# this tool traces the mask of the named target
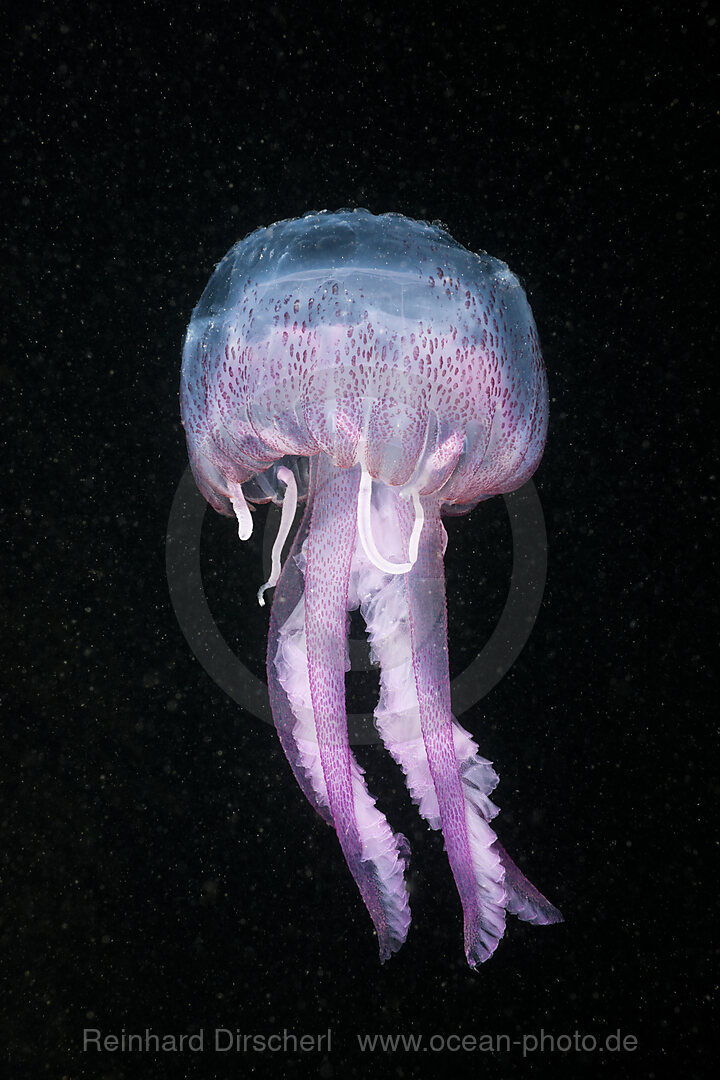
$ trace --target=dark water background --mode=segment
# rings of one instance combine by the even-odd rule
[[[0,1034],[11,1077],[235,1076],[437,1076],[449,1064],[456,1075],[662,1076],[668,1066],[688,1078],[711,1075],[710,1026],[716,1007],[716,719],[716,548],[710,544],[717,450],[714,117],[717,11],[712,4],[556,5],[503,4],[305,5],[30,5],[5,21],[4,201],[2,389],[3,448],[3,758]],[[189,651],[169,604],[164,564],[167,517],[186,459],[177,395],[183,329],[214,265],[233,242],[257,226],[314,209],[359,205],[443,221],[459,242],[505,259],[526,285],[546,357],[552,400],[548,446],[536,479],[548,526],[550,576],[533,636],[510,674],[462,719],[501,774],[499,828],[506,846],[567,917],[564,926],[534,929],[512,921],[495,957],[474,974],[465,967],[459,906],[440,840],[421,823],[388,756],[371,746],[359,752],[380,805],[411,843],[413,927],[403,951],[381,968],[371,926],[330,830],[315,818],[296,786],[272,729],[244,713],[213,684]],[[462,667],[487,637],[501,608],[512,556],[507,520],[501,500],[453,522],[448,567],[452,666]],[[260,673],[268,617],[252,600],[263,575],[259,540],[241,549],[231,522],[207,515],[202,562],[211,605],[230,643]],[[331,1053],[82,1054],[82,1028],[182,1034],[221,1026],[256,1034],[334,1032]],[[539,1036],[635,1036],[635,1052],[409,1052],[359,1054],[358,1033]]]

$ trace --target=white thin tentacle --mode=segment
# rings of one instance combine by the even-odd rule
[[[253,529],[253,525],[251,513],[244,496],[241,485],[236,485],[231,489],[228,496],[233,507],[238,525],[238,534],[241,541],[245,541],[251,537]]]
[[[271,559],[271,573],[267,582],[262,585],[258,592],[257,597],[260,607],[265,606],[264,592],[277,584],[280,576],[282,551],[296,513],[297,503],[297,485],[294,475],[291,470],[283,466],[277,470],[277,478],[285,485],[286,489],[282,505],[281,520],[277,535],[273,545]]]
[[[382,572],[395,575],[407,573],[416,561],[420,536],[424,519],[424,512],[417,492],[413,492],[412,496],[415,513],[415,520],[409,544],[409,561],[400,563],[391,562],[380,553],[372,536],[371,513],[372,477],[363,467],[358,495],[357,514],[358,533],[365,553],[374,566]]]

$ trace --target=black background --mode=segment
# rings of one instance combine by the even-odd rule
[[[454,1053],[454,1072],[515,1077],[533,1070],[593,1076],[709,1075],[714,950],[710,935],[716,888],[701,873],[715,830],[710,798],[717,768],[710,685],[716,591],[709,533],[713,491],[715,330],[711,219],[716,141],[710,88],[717,24],[711,4],[555,5],[483,4],[327,4],[324,10],[280,0],[276,5],[29,5],[6,27],[4,158],[12,173],[3,190],[5,328],[0,367],[4,421],[3,858],[0,1022],[13,1076],[310,1075],[436,1076],[448,1059],[430,1052],[358,1054],[357,1033],[475,1034],[635,1035],[635,1053]],[[509,675],[463,719],[501,774],[499,830],[507,847],[567,917],[564,926],[536,929],[513,921],[495,957],[474,974],[464,964],[460,910],[440,840],[422,825],[392,764],[374,747],[359,752],[380,805],[411,841],[413,926],[403,950],[381,968],[371,925],[330,830],[315,817],[296,786],[272,729],[244,713],[214,685],[191,654],[170,607],[163,563],[168,511],[187,461],[176,396],[183,331],[212,268],[232,243],[259,225],[314,209],[359,206],[442,220],[460,243],[505,259],[526,285],[543,344],[553,400],[547,449],[536,479],[548,524],[549,574],[544,603],[530,642]],[[448,569],[451,665],[458,671],[487,639],[506,592],[512,548],[502,503],[450,522]],[[262,577],[260,536],[241,549],[230,521],[208,513],[202,551],[208,598],[230,643],[259,674],[268,616],[252,600]],[[82,1055],[82,1028],[181,1033],[223,1026],[249,1033],[334,1031],[331,1054]]]

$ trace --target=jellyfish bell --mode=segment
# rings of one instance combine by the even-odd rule
[[[451,714],[443,558],[447,540],[440,514],[467,511],[483,498],[513,491],[532,475],[542,455],[547,427],[547,384],[534,320],[520,283],[503,263],[485,254],[470,254],[437,225],[362,210],[312,214],[258,230],[232,248],[215,270],[193,314],[184,346],[180,404],[193,474],[203,495],[219,512],[235,515],[241,540],[252,535],[252,504],[281,501],[283,512],[270,575],[257,597],[275,587],[269,628],[267,670],[273,717],[295,776],[312,805],[336,830],[342,850],[376,927],[383,959],[401,947],[410,919],[404,874],[409,848],[376,807],[348,744],[344,693],[348,611],[360,607],[380,674],[381,695],[374,717],[382,740],[401,767],[419,810],[433,828],[441,828],[464,911],[466,956],[472,967],[489,956],[502,936],[507,910],[533,922],[559,922],[560,914],[522,876],[489,827],[496,810],[488,797],[498,777]],[[299,503],[304,503],[303,517],[284,565],[279,558]]]
[[[392,486],[412,485],[428,495],[445,483],[444,501],[468,503],[524,482],[538,464],[547,425],[547,389],[534,322],[522,288],[505,264],[489,256],[469,253],[437,226],[413,221],[395,213],[377,216],[360,210],[308,215],[258,230],[234,246],[217,267],[193,314],[184,349],[182,407],[196,479],[222,511],[228,482],[240,470],[244,480],[259,473],[285,454],[306,456],[325,452],[339,467],[351,467],[364,457],[369,474]],[[191,388],[215,357],[219,364],[215,400],[206,400]],[[499,425],[488,445],[494,415]]]

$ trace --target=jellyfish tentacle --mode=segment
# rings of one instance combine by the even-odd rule
[[[375,712],[376,726],[387,749],[404,771],[410,793],[421,814],[433,829],[441,828],[440,809],[422,733],[409,628],[410,618],[405,581],[381,574],[371,565],[356,558],[358,580],[354,586],[368,630],[372,659],[380,665],[381,695]],[[522,920],[538,925],[562,921],[562,915],[522,874],[490,829],[474,824],[475,817],[488,824],[500,812],[488,796],[500,781],[490,762],[480,755],[475,741],[451,714],[452,736],[470,833],[480,832],[481,850],[489,845],[492,857],[500,858],[504,895],[503,906]],[[385,488],[385,497],[378,501],[377,517],[387,543],[400,552],[402,547],[395,497]],[[484,866],[474,855],[476,877],[482,889]]]
[[[434,830],[440,828],[440,811],[422,734],[409,633],[409,614],[404,586],[401,590],[386,578],[384,584],[375,591],[366,590],[366,599],[362,611],[367,626],[372,659],[380,665],[380,699],[375,711],[376,726],[385,746],[403,770],[410,793],[421,814]],[[453,744],[465,798],[473,802],[476,810],[488,822],[500,812],[488,797],[500,781],[490,762],[479,755],[477,746],[467,731],[451,715]]]
[[[269,651],[268,670],[272,703],[283,745],[305,794],[321,815],[334,824],[345,858],[376,927],[382,960],[390,956],[404,942],[411,918],[404,876],[408,846],[403,836],[394,834],[367,790],[362,772],[349,749],[343,682],[347,666],[347,590],[355,541],[355,516],[359,471],[338,470],[325,459],[318,461],[314,487],[302,527],[302,549],[286,561],[273,602],[285,616],[282,626],[273,618],[273,653]],[[296,573],[302,575],[298,562],[305,572],[305,592],[300,596]]]
[[[409,559],[405,562],[394,563],[387,559],[379,552],[373,536],[371,514],[372,478],[364,467],[362,469],[357,501],[357,530],[364,552],[375,567],[385,573],[398,575],[408,573],[417,557],[417,550],[423,523],[423,512],[418,497],[414,496],[413,504],[416,512],[409,550]]]
[[[274,664],[277,680],[285,693],[285,699],[289,705],[293,723],[283,742],[287,754],[292,757],[296,774],[308,799],[329,824],[335,825],[317,737],[308,675],[307,642],[305,627],[305,599],[301,597],[291,615],[279,630]],[[363,861],[373,863],[373,873],[381,883],[391,880],[391,892],[399,893],[401,902],[392,919],[392,939],[399,946],[405,938],[410,918],[405,896],[403,874],[409,855],[409,847],[401,833],[394,836],[386,820],[377,808],[365,785],[361,768],[350,753],[350,765],[354,806],[360,828]]]
[[[265,605],[264,594],[267,589],[275,587],[280,577],[282,549],[289,534],[295,516],[297,505],[297,484],[294,475],[291,470],[283,466],[277,470],[277,477],[285,485],[286,490],[282,505],[281,518],[280,524],[276,538],[273,544],[271,559],[271,573],[269,578],[260,588],[257,595],[258,603],[261,607]]]
[[[267,666],[268,686],[273,720],[282,746],[299,786],[314,809],[330,826],[334,825],[328,802],[323,802],[313,781],[310,764],[305,758],[299,727],[301,720],[295,698],[307,680],[307,657],[304,647],[294,664],[292,649],[287,654],[285,647],[291,635],[291,629],[299,611],[304,630],[304,576],[297,562],[304,561],[301,551],[309,528],[314,487],[315,462],[313,462],[308,499],[303,517],[284,565],[275,591],[271,608],[267,648]]]
[[[413,491],[411,495],[415,517],[408,545],[408,560],[411,567],[417,561],[420,538],[424,522],[424,510],[418,491]]]
[[[447,622],[439,499],[425,499],[425,524],[415,565],[405,578],[415,685],[421,731],[449,861],[464,910],[466,958],[472,968],[494,953],[505,927],[504,868],[497,852],[491,847],[497,838],[482,813],[476,812],[471,799],[467,799],[458,766],[450,705],[450,688],[447,643]],[[408,508],[399,500],[397,506],[404,551],[408,545],[412,526]]]
[[[252,534],[253,528],[252,516],[240,484],[229,485],[228,497],[232,505],[238,525],[238,535],[240,540],[244,541],[250,538]]]

